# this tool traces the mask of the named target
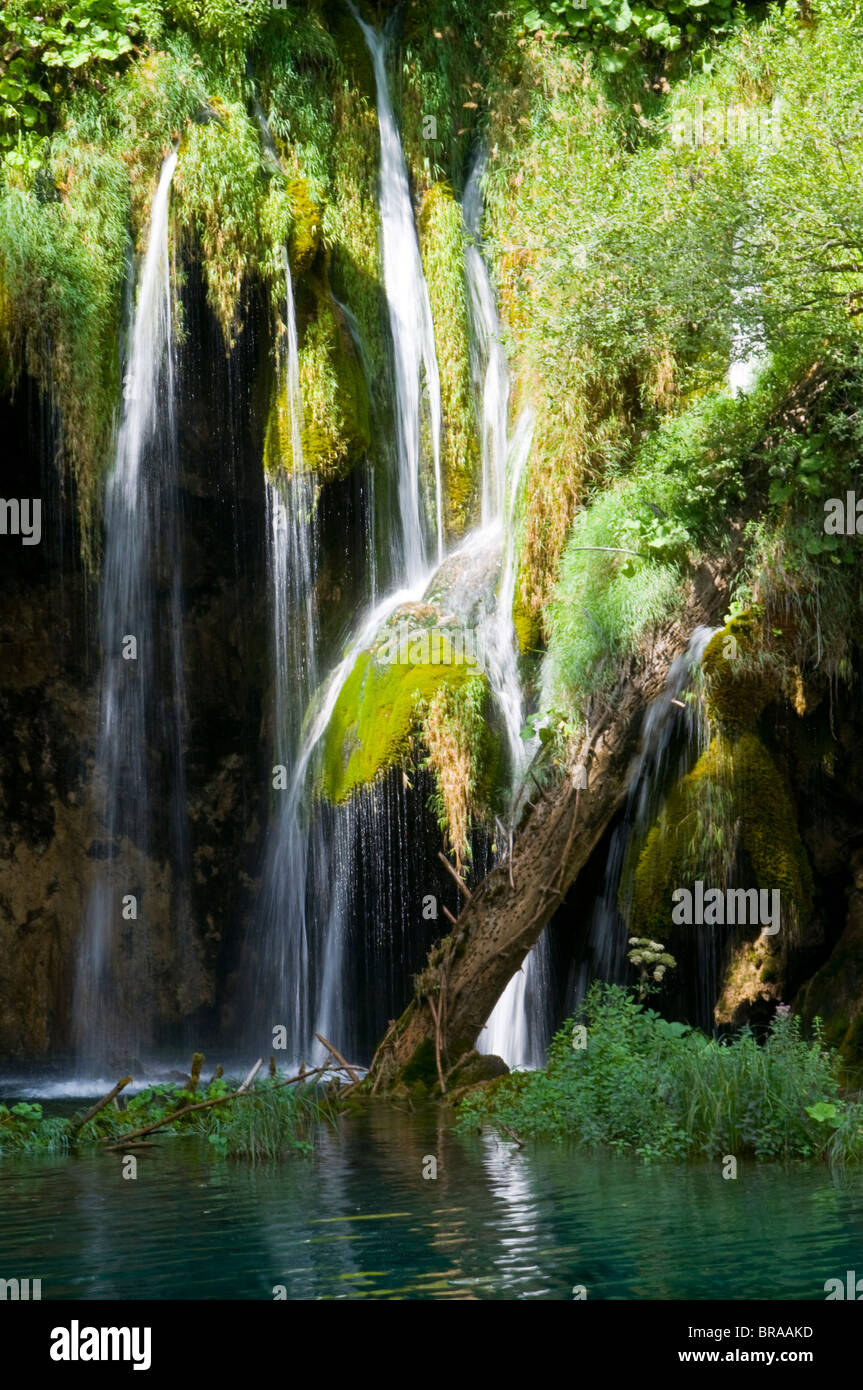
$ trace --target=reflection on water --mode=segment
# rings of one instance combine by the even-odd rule
[[[736,1181],[722,1180],[722,1164],[644,1164],[635,1159],[548,1146],[518,1148],[487,1138],[458,1140],[435,1109],[416,1114],[374,1104],[321,1137],[315,1158],[254,1167],[212,1159],[200,1141],[164,1139],[157,1149],[138,1151],[137,1180],[123,1180],[120,1155],[0,1160],[0,1277],[42,1278],[42,1298],[272,1299],[281,1285],[288,1299],[571,1299],[574,1285],[585,1284],[589,1299],[822,1299],[824,1280],[863,1267],[863,1175],[830,1175],[826,1169],[740,1163]],[[437,1159],[437,1179],[423,1178],[429,1155]]]

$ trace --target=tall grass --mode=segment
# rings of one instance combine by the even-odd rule
[[[253,1162],[312,1152],[314,1132],[322,1123],[334,1124],[338,1109],[322,1089],[314,1084],[288,1087],[269,1080],[261,1083],[247,1095],[231,1103],[230,1110],[209,1112],[209,1142],[228,1157],[249,1159]]]

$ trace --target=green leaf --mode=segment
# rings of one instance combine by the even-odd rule
[[[622,4],[619,12],[612,24],[612,29],[618,33],[623,33],[630,27],[633,17],[627,0],[622,0]]]
[[[614,50],[606,48],[601,50],[599,54],[599,60],[600,66],[604,72],[613,74],[622,71],[626,65],[628,56],[623,50]]]

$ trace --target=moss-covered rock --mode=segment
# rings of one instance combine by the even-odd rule
[[[759,643],[759,616],[751,611],[734,617],[710,639],[703,653],[702,668],[706,682],[706,696],[709,715],[721,726],[730,729],[745,727],[752,724],[778,692],[770,679]]]
[[[670,933],[673,889],[700,878],[711,886],[725,887],[727,877],[743,854],[755,887],[780,890],[783,926],[801,923],[809,916],[812,900],[812,873],[799,833],[792,799],[767,749],[750,730],[735,737],[722,732],[715,737],[692,771],[673,789],[660,816],[648,835],[635,868],[630,924],[633,931],[665,937]]]
[[[714,1021],[721,1026],[738,1026],[757,1017],[759,1011],[767,1018],[773,1011],[775,1004],[782,1001],[786,959],[784,947],[773,937],[759,935],[753,939],[744,939],[735,943],[714,1010]]]
[[[517,639],[519,652],[523,655],[534,653],[541,649],[543,639],[542,624],[540,614],[525,603],[520,587],[517,586],[513,606],[513,624]]]
[[[324,480],[345,476],[369,449],[371,437],[368,397],[364,375],[342,314],[320,283],[315,281],[313,296],[314,312],[305,325],[299,350],[299,372],[303,419],[301,437],[304,465]],[[265,437],[265,465],[270,472],[292,469],[291,414],[282,371],[276,373]]]
[[[324,741],[321,790],[332,803],[344,802],[360,787],[371,783],[388,768],[403,761],[408,754],[412,739],[419,727],[422,713],[442,685],[454,690],[476,675],[476,668],[466,664],[452,664],[452,652],[447,636],[438,632],[440,660],[390,661],[380,645],[360,654],[336,702]],[[427,656],[418,637],[416,647],[411,643],[408,655]],[[424,634],[431,640],[437,630]]]
[[[419,217],[420,245],[431,305],[440,378],[444,429],[442,443],[442,469],[446,500],[448,534],[460,535],[465,531],[473,515],[477,494],[480,454],[474,405],[470,356],[470,333],[464,267],[464,235],[461,213],[451,187],[443,182],[434,184],[425,195]]]
[[[289,252],[292,272],[295,277],[299,277],[307,271],[314,261],[321,247],[323,218],[323,208],[312,196],[307,181],[298,177],[288,179],[286,190],[291,216],[291,229],[289,239]]]

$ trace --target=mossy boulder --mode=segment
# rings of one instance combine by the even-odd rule
[[[385,769],[403,762],[409,753],[414,735],[418,732],[423,710],[443,685],[455,690],[476,675],[476,666],[454,663],[448,636],[434,628],[423,635],[430,640],[437,635],[437,653],[432,647],[431,656],[439,655],[440,660],[390,661],[383,642],[360,654],[337,699],[325,737],[320,787],[324,797],[337,804],[346,800],[360,787],[371,784]],[[409,644],[408,657],[427,655],[418,636]]]
[[[766,1022],[772,1014],[776,1004],[782,1001],[786,962],[786,952],[777,938],[759,935],[753,939],[742,939],[734,945],[717,1002],[714,1008],[714,1021],[721,1026],[738,1026],[746,1022]]]
[[[702,669],[705,678],[707,706],[710,717],[722,727],[730,729],[746,727],[754,723],[765,707],[778,693],[762,661],[758,638],[759,622],[756,613],[748,612],[734,617],[709,640],[702,657]]]
[[[530,609],[524,601],[519,588],[517,586],[513,606],[513,624],[520,654],[525,655],[537,652],[541,648],[543,641],[542,623],[539,612]]]
[[[640,934],[667,936],[671,927],[672,891],[699,878],[712,886],[724,887],[729,872],[743,856],[755,887],[780,890],[783,923],[802,924],[811,910],[813,886],[811,868],[799,834],[793,801],[771,756],[755,733],[747,730],[736,737],[729,733],[718,733],[692,771],[677,784],[643,845],[634,874],[630,927]]]
[[[477,1085],[485,1084],[498,1078],[509,1074],[509,1069],[503,1059],[493,1054],[482,1054],[475,1050],[464,1054],[446,1078],[447,1092],[463,1091]]]
[[[299,177],[288,179],[286,187],[291,216],[291,227],[289,239],[289,252],[292,274],[298,278],[310,268],[320,250],[322,237],[323,208],[311,195],[307,182]]]

